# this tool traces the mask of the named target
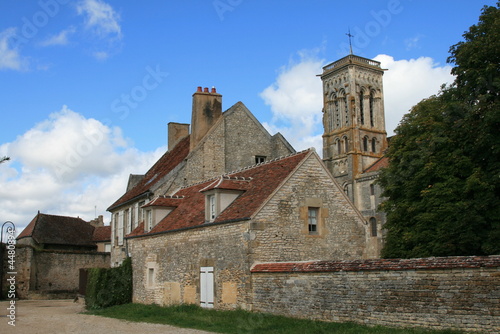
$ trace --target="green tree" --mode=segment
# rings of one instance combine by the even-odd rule
[[[382,257],[411,257],[500,254],[500,105],[499,101],[500,47],[500,1],[496,7],[484,7],[478,24],[473,26],[463,35],[465,40],[451,47],[448,62],[456,64],[452,71],[457,77],[452,87],[444,87],[441,93],[420,102],[405,116],[396,130],[396,136],[392,139],[387,155],[390,161],[389,167],[382,171],[379,180],[387,199],[381,206],[387,214],[387,232],[386,243],[382,252]]]

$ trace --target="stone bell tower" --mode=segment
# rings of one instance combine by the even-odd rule
[[[351,54],[324,67],[323,72],[320,76],[323,83],[323,124],[324,128],[323,141],[323,158],[329,169],[352,199],[352,186],[354,181],[365,170],[382,157],[387,146],[387,135],[385,129],[383,83],[382,79],[384,71],[381,67],[379,62]]]

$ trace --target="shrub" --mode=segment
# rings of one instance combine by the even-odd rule
[[[86,294],[85,299],[86,308],[90,310],[95,309],[99,309],[122,304],[130,303],[132,299],[132,270],[131,259],[127,257],[119,267],[113,268],[91,268],[88,273]]]

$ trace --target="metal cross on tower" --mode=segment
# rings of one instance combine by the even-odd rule
[[[354,37],[350,32],[350,27],[348,30],[348,33],[345,34],[349,37],[350,52],[351,56],[353,53],[351,39],[353,37]]]

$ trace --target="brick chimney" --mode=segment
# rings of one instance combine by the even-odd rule
[[[222,95],[217,93],[214,86],[209,93],[209,88],[207,88],[198,87],[197,91],[193,95],[191,130],[190,148],[193,149],[222,115]]]
[[[168,150],[170,151],[184,138],[189,135],[189,124],[186,124],[171,122],[169,123],[168,124]]]

